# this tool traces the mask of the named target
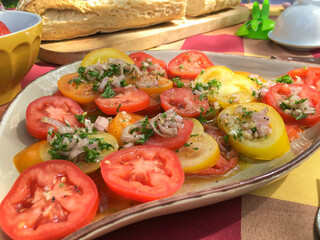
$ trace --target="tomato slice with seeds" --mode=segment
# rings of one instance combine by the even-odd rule
[[[95,101],[100,110],[106,114],[115,115],[121,111],[132,112],[136,112],[145,108],[149,106],[150,100],[148,94],[134,87],[127,88],[115,88],[114,91],[116,95],[110,98],[104,98],[100,96],[95,99]]]
[[[148,107],[142,110],[137,112],[138,114],[146,116],[144,115],[146,115],[150,117],[156,116],[158,114],[164,112],[164,111],[161,105],[160,94],[152,94],[154,95],[150,95],[150,103]]]
[[[47,140],[47,133],[50,127],[54,127],[55,132],[57,129],[52,124],[45,123],[40,120],[44,117],[49,117],[64,123],[67,121],[71,127],[77,126],[81,126],[74,114],[81,115],[83,111],[77,102],[71,99],[66,97],[60,96],[45,96],[37,99],[30,103],[27,108],[26,113],[26,126],[27,130],[31,135],[37,139],[42,140]]]
[[[157,146],[149,146],[141,145],[114,152],[103,159],[101,163],[101,173],[106,183],[111,190],[123,197],[142,202],[146,202],[170,196],[178,190],[182,185],[184,181],[184,174],[178,156],[171,150]]]
[[[168,70],[170,78],[177,77],[188,79],[194,79],[196,78],[198,74],[200,74],[202,70],[208,67],[213,66],[213,64],[204,53],[197,51],[187,51],[180,54],[170,61],[168,65]]]
[[[178,129],[178,133],[177,136],[173,137],[163,137],[159,135],[155,134],[145,142],[145,145],[155,145],[159,146],[173,150],[179,149],[179,148],[183,147],[190,137],[193,129],[194,124],[192,120],[188,119],[184,119],[184,127]]]
[[[205,114],[210,108],[208,99],[206,98],[200,99],[200,95],[194,95],[191,89],[183,88],[171,88],[160,95],[161,103],[162,106],[166,111],[173,108],[176,113],[184,117],[199,117],[201,113]]]
[[[289,84],[277,83],[271,87],[262,101],[266,103],[276,109],[283,119],[285,123],[290,124],[297,124],[300,126],[304,126],[309,127],[314,125],[320,121],[320,92],[312,87],[306,85],[296,84]],[[301,99],[303,101],[307,99],[309,100],[310,106],[314,108],[314,113],[306,114],[301,118],[290,115],[286,113],[283,106],[284,105],[280,106],[284,99],[292,98],[293,95],[292,92],[295,89],[301,89],[299,93],[297,94]]]
[[[155,70],[160,70],[155,68],[156,67],[155,64],[162,68],[165,74],[164,73],[163,77],[167,78],[167,65],[165,61],[155,58],[153,56],[143,52],[134,52],[136,53],[132,53],[128,56],[134,61],[135,64],[138,68],[143,70],[143,62],[149,63],[148,64],[149,66],[145,69],[149,72],[151,72]]]
[[[34,165],[21,173],[11,189],[1,203],[0,208],[0,223],[1,227],[11,238],[16,239],[32,240],[37,239],[60,239],[90,223],[94,217],[99,205],[98,191],[93,180],[82,172],[77,166],[70,162],[62,160],[53,160]]]
[[[63,95],[72,99],[81,104],[86,104],[94,102],[94,99],[99,96],[99,92],[95,91],[93,91],[93,84],[91,83],[82,83],[78,84],[74,83],[70,83],[70,79],[71,80],[78,77],[80,75],[77,73],[71,73],[63,76],[59,79],[57,84],[60,91],[61,91]]]
[[[306,67],[308,68],[304,68],[294,69],[288,72],[287,74],[292,77],[293,81],[298,84],[302,84],[309,86],[314,87],[318,90],[320,90],[320,68],[316,67]]]

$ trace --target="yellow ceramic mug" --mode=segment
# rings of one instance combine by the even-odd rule
[[[0,105],[6,104],[12,100],[21,89],[20,82],[26,75],[36,61],[40,47],[42,30],[42,26],[41,17],[35,14],[19,11],[9,10],[0,12],[0,19],[9,29],[12,33],[0,37]]]

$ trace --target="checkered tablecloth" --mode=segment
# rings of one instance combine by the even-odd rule
[[[124,240],[128,239],[151,240],[185,240],[207,240],[211,239],[232,240],[243,239],[241,240],[282,239],[295,240],[318,239],[314,229],[314,219],[319,206],[320,186],[320,152],[318,151],[300,166],[295,169],[286,177],[265,187],[240,197],[223,202],[192,210],[150,219],[127,226],[108,234],[100,239]],[[181,41],[157,47],[155,50],[166,49],[179,49],[198,50],[254,56],[268,57],[272,55],[281,56],[311,57],[320,58],[320,49],[309,52],[300,52],[286,49],[268,40],[243,39],[234,35],[240,24],[204,34],[191,37]],[[22,83],[23,87],[40,75],[55,68],[55,66],[37,62]]]

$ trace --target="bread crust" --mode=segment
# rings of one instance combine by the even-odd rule
[[[241,0],[187,0],[186,15],[188,17],[194,17],[217,11],[235,6],[241,3]]]
[[[144,27],[154,25],[159,23],[166,22],[185,16],[186,4],[186,0],[96,0],[20,0],[17,10],[31,12],[41,16],[43,23],[43,40],[58,40],[69,39],[78,37],[91,35],[100,32],[113,32],[125,29]]]

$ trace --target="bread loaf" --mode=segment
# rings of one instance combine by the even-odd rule
[[[31,12],[40,15],[43,21],[43,40],[56,40],[69,39],[78,37],[91,35],[100,32],[112,32],[125,29],[144,27],[180,18],[185,15],[186,4],[186,0],[20,0],[17,7],[17,10]]]
[[[241,0],[187,0],[186,16],[189,17],[193,17],[198,16],[209,13],[218,11],[224,9],[229,8],[238,4],[240,4]]]

